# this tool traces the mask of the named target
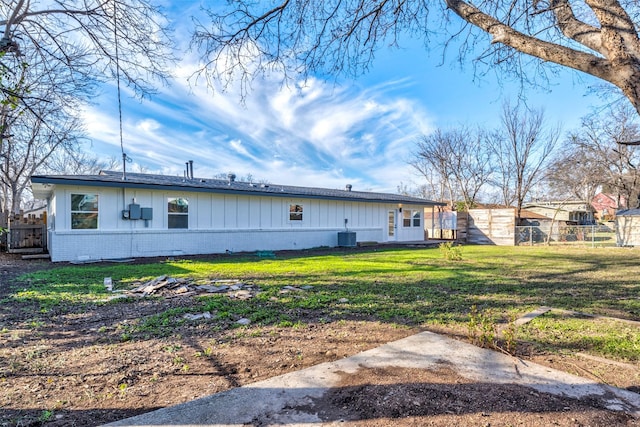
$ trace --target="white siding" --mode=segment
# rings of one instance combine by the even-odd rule
[[[224,196],[224,223],[223,227],[226,229],[235,229],[238,227],[237,214],[237,196]]]
[[[272,202],[271,198],[262,197],[258,200],[260,200],[260,215],[258,215],[260,219],[260,223],[259,228],[264,229],[273,228],[273,223]]]
[[[69,261],[87,259],[107,259],[149,256],[162,256],[246,251],[299,249],[337,245],[337,232],[344,231],[344,218],[348,219],[347,229],[356,232],[357,241],[387,241],[387,210],[399,209],[397,204],[390,204],[262,196],[228,195],[209,193],[194,193],[154,190],[130,190],[96,187],[57,186],[50,202],[50,250],[53,261]],[[72,230],[70,224],[70,208],[71,194],[99,194],[98,230]],[[189,199],[189,229],[167,229],[167,201],[169,197],[181,197]],[[142,207],[153,209],[153,220],[123,220],[121,212],[134,200]],[[423,240],[423,227],[403,227],[399,216],[397,241]],[[303,204],[303,221],[289,221],[289,204]],[[423,210],[420,205],[414,209]]]
[[[247,229],[251,228],[250,223],[250,207],[251,207],[249,199],[246,197],[236,197],[237,202],[236,205],[236,228],[243,229]]]

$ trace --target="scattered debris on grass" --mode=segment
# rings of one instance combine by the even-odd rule
[[[212,280],[207,283],[197,283],[193,278],[175,278],[164,275],[143,283],[139,282],[134,283],[135,288],[130,290],[122,291],[124,295],[132,297],[162,296],[168,299],[178,297],[183,297],[204,294],[224,294],[234,299],[245,300],[253,298],[260,291],[259,287],[252,284],[236,280]]]
[[[200,313],[188,313],[183,316],[184,319],[189,320],[210,319],[212,318],[211,312],[207,311],[206,312]]]
[[[300,292],[308,290],[313,289],[313,286],[305,286],[299,287],[291,286],[287,285],[289,286],[285,286],[280,290],[279,294],[286,294],[292,292]]]

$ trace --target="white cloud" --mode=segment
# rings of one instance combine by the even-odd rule
[[[235,139],[237,140],[230,140],[229,144],[233,150],[242,155],[245,156],[249,157],[249,153],[246,148],[242,145],[242,141]]]
[[[240,90],[232,85],[223,93],[218,86],[212,91],[204,85],[191,86],[183,77],[192,75],[197,65],[186,58],[177,73],[180,77],[154,99],[143,103],[127,102],[123,111],[125,143],[125,151],[138,162],[144,165],[146,159],[148,170],[181,175],[186,160],[195,160],[197,177],[232,171],[240,176],[248,174],[275,183],[341,188],[348,182],[356,188],[394,191],[398,182],[410,180],[406,161],[417,138],[430,130],[430,117],[416,101],[393,93],[394,83],[362,90],[356,87],[337,86],[313,79],[303,83],[283,85],[275,78],[254,81],[252,92],[241,102]],[[103,143],[111,156],[119,146],[117,112],[104,110],[111,102],[106,96],[102,104],[88,109],[84,115],[91,138]],[[407,81],[400,81],[396,84],[404,89]]]
[[[144,132],[149,133],[153,133],[161,128],[161,125],[156,120],[150,119],[145,119],[138,122],[137,127]]]

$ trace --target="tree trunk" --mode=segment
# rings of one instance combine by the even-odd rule
[[[15,214],[19,214],[20,213],[20,209],[21,193],[15,185],[11,185],[11,213]]]
[[[640,61],[629,58],[629,60],[622,64],[613,66],[614,72],[614,78],[611,82],[619,88],[630,102],[637,112],[640,114]]]

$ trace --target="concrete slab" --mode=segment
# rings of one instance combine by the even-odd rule
[[[580,398],[588,396],[600,400],[608,408],[627,412],[640,418],[640,394],[600,384],[590,380],[512,357],[501,353],[481,348],[429,332],[424,332],[338,361],[322,364],[185,403],[151,412],[135,417],[108,424],[107,426],[229,426],[253,425],[254,420],[269,420],[270,425],[285,424],[291,426],[316,426],[323,421],[313,412],[303,412],[290,408],[312,407],[312,399],[319,398],[340,381],[340,373],[354,373],[362,368],[399,367],[403,368],[436,369],[445,365],[467,378],[479,382],[527,386],[539,391],[561,396]]]
[[[540,316],[552,310],[552,308],[543,306],[515,320],[514,323],[515,326],[519,326],[523,325]]]

